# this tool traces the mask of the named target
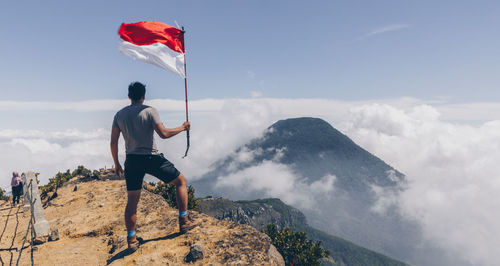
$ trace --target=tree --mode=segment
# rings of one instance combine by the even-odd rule
[[[150,192],[163,196],[162,197],[166,200],[170,207],[174,208],[178,208],[176,198],[176,188],[174,185],[165,183],[161,181],[157,183],[152,182],[148,183],[153,187],[148,189]],[[195,191],[192,185],[188,185],[188,210],[197,210],[199,201],[194,195]]]
[[[283,257],[286,265],[320,265],[321,258],[328,257],[330,253],[329,251],[322,248],[320,241],[314,243],[313,241],[309,240],[304,232],[295,232],[287,228],[282,230],[278,230],[275,224],[268,224],[265,232],[271,239],[273,244],[278,250]]]

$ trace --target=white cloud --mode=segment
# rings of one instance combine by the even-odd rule
[[[500,188],[500,121],[490,121],[477,126],[443,122],[435,108],[428,106],[418,106],[409,111],[405,111],[386,105],[374,104],[353,109],[350,118],[342,126],[344,132],[356,142],[405,173],[408,181],[407,189],[401,194],[374,188],[381,197],[374,209],[380,211],[383,207],[393,204],[397,205],[404,215],[419,222],[423,226],[425,237],[431,242],[442,246],[467,260],[474,265],[500,265],[500,260],[497,255],[500,244],[500,216],[497,211],[500,207],[500,199],[498,195]]]
[[[439,112],[443,120],[464,121],[487,121],[497,119],[496,113],[500,113],[500,103],[492,102],[480,102],[459,104],[433,100],[426,100],[408,97],[360,101],[345,101],[330,99],[320,99],[308,98],[298,99],[276,98],[261,98],[259,90],[253,93],[259,98],[243,99],[202,99],[189,101],[189,111],[198,114],[210,114],[227,110],[229,105],[237,104],[261,106],[266,104],[274,113],[284,116],[314,116],[324,118],[331,118],[335,121],[345,120],[351,108],[367,105],[373,103],[386,104],[405,111],[419,105],[429,105]],[[129,100],[101,99],[91,101],[69,102],[42,102],[20,101],[0,101],[0,110],[8,111],[13,114],[20,111],[52,111],[85,112],[115,111],[129,104]],[[162,112],[185,112],[185,100],[161,99],[146,100],[146,104],[153,106]]]
[[[160,150],[167,151],[170,160],[181,169],[186,176],[190,178],[198,176],[208,171],[210,167],[215,161],[233,153],[235,149],[249,141],[251,139],[260,136],[265,129],[273,123],[276,115],[271,104],[265,101],[260,102],[244,100],[226,100],[218,112],[213,112],[208,115],[201,121],[192,125],[191,133],[191,147],[188,157],[184,159],[180,159],[180,154],[184,151],[186,144],[186,140],[183,132],[181,137],[177,137],[163,141],[158,142]]]
[[[286,203],[302,208],[314,209],[318,205],[318,200],[323,197],[327,196],[329,192],[333,191],[334,187],[335,176],[328,175],[310,184],[303,182],[304,178],[297,176],[289,166],[271,161],[264,161],[258,165],[249,167],[225,176],[219,177],[215,186],[217,188],[226,188],[233,189],[238,192],[241,196],[250,195],[256,192],[264,193],[264,197],[278,197]]]
[[[171,139],[158,141],[160,149],[190,179],[205,173],[216,160],[231,154],[237,147],[260,135],[270,125],[277,120],[290,117],[310,116],[323,118],[365,148],[407,175],[408,187],[402,195],[380,190],[381,201],[373,209],[382,212],[385,206],[396,204],[406,216],[418,221],[423,227],[427,238],[477,265],[500,265],[497,257],[500,235],[500,216],[497,211],[500,207],[500,200],[497,196],[500,186],[500,123],[496,115],[500,110],[499,103],[486,103],[449,104],[412,98],[404,98],[373,101],[342,101],[322,99],[279,99],[259,98],[255,99],[205,99],[191,102],[190,109],[205,114],[191,126],[191,149],[187,158],[181,159],[185,146],[184,133]],[[109,148],[109,129],[90,130],[72,129],[57,131],[2,129],[0,133],[0,174],[9,178],[13,170],[23,171],[34,170],[41,172],[42,184],[59,171],[71,170],[81,163],[89,168],[98,168],[112,164]],[[222,187],[237,182],[248,185],[249,189],[262,189],[270,196],[282,197],[287,203],[305,202],[309,204],[318,198],[308,196],[304,191],[330,190],[334,182],[334,177],[328,177],[305,188],[299,179],[285,166],[270,161],[261,165],[228,175],[219,181]],[[82,101],[74,108],[69,104],[54,107],[53,103],[37,105],[25,104],[23,108],[34,111],[43,108],[67,108],[74,111],[83,110],[94,111],[110,109],[108,101],[93,101],[94,105],[85,108]],[[169,100],[153,100],[149,103],[164,112],[179,111],[179,121],[182,121],[183,101]],[[258,182],[247,184],[249,176],[259,176]],[[238,154],[244,162],[249,159],[252,154]],[[4,188],[10,185],[8,178],[4,178],[1,184]],[[270,174],[276,175],[276,179],[263,178]],[[0,109],[5,109],[4,101],[0,101]],[[120,100],[118,109],[127,102]],[[456,121],[475,121],[471,124]]]
[[[109,154],[109,144],[108,133],[104,138],[103,130],[81,131],[76,130],[45,132],[32,131],[1,130],[0,133],[0,162],[0,173],[5,177],[9,177],[12,171],[24,172],[29,171],[40,172],[40,180],[43,185],[59,171],[72,170],[79,165],[83,165],[88,168],[95,169],[112,166],[112,160]],[[10,178],[4,178],[0,184],[3,189],[10,190]]]
[[[263,93],[260,91],[252,91],[250,92],[253,99],[254,98],[258,98],[263,96]]]
[[[389,25],[377,28],[372,30],[368,33],[358,38],[358,40],[362,39],[376,35],[386,33],[388,32],[401,30],[407,28],[408,28],[412,25],[406,24],[391,24],[393,25]]]

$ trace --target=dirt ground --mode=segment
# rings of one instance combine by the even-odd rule
[[[251,227],[225,221],[220,221],[206,215],[190,212],[195,216],[203,219],[202,225],[183,235],[178,234],[178,211],[170,208],[162,197],[143,190],[138,209],[138,237],[142,238],[142,246],[135,252],[129,255],[126,249],[126,231],[123,219],[123,213],[126,201],[126,192],[124,181],[119,180],[97,181],[77,183],[79,188],[74,192],[75,181],[58,189],[58,195],[44,211],[45,217],[52,230],[58,229],[60,239],[35,246],[32,254],[30,243],[30,235],[24,245],[19,265],[31,265],[31,254],[35,265],[178,265],[187,264],[184,260],[192,244],[198,243],[203,245],[204,258],[195,262],[194,265],[279,265],[283,263],[282,258],[270,244],[270,239],[264,234]],[[29,212],[20,207],[11,208],[9,202],[0,202],[0,264],[5,265],[15,265],[17,261],[28,226]]]

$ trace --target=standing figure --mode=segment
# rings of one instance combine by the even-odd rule
[[[128,199],[125,211],[125,221],[127,232],[128,252],[134,252],[140,244],[136,236],[136,213],[142,187],[143,179],[146,173],[154,176],[166,183],[170,183],[176,186],[176,195],[179,212],[179,228],[181,234],[201,224],[201,219],[194,220],[190,218],[187,212],[188,200],[186,178],[158,151],[154,138],[154,131],[163,139],[172,137],[190,128],[189,122],[184,122],[182,126],[169,129],[164,126],[156,109],[143,104],[145,97],[145,84],[134,82],[128,86],[128,96],[131,101],[130,105],[125,107],[116,113],[113,121],[110,144],[112,156],[114,161],[116,174],[120,176],[124,173],[118,158],[118,140],[122,132],[125,142],[126,157],[124,174],[126,182]]]
[[[12,191],[13,197],[12,207],[14,207],[18,204],[19,204],[20,197],[23,195],[23,185],[22,180],[18,173],[17,172],[13,172],[12,174],[13,176],[11,182]]]

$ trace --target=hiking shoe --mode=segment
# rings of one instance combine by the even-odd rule
[[[202,220],[200,219],[191,219],[189,215],[185,215],[187,216],[179,217],[179,223],[180,233],[183,234],[192,229],[196,227],[201,224]]]
[[[138,240],[136,235],[135,235],[131,237],[127,237],[128,248],[129,254],[134,252],[139,248],[140,244],[140,242]]]

